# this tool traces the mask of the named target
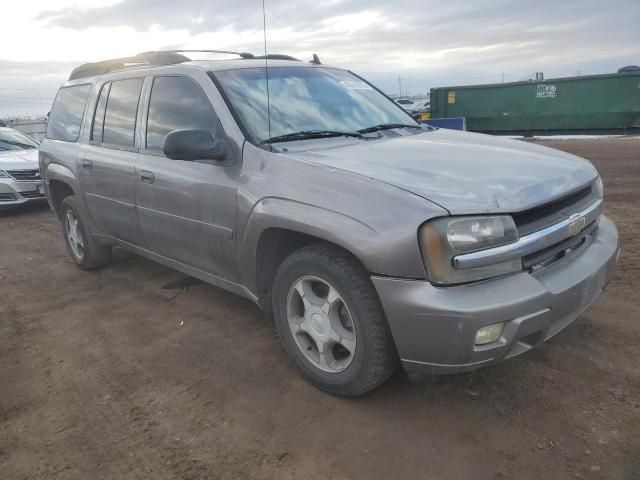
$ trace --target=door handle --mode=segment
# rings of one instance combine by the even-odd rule
[[[150,184],[154,183],[155,177],[153,173],[149,171],[144,170],[140,170],[140,180],[141,182]]]
[[[82,168],[86,170],[92,170],[93,164],[91,160],[83,159],[81,162]]]

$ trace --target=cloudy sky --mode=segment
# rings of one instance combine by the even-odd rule
[[[441,0],[265,0],[269,52],[287,53],[308,60],[315,51],[324,63],[350,68],[364,75],[388,93],[398,93],[400,75],[403,93],[427,92],[429,87],[456,84],[495,83],[525,79],[542,70],[547,78],[613,72],[623,65],[640,64],[640,0]],[[0,116],[40,114],[48,111],[57,88],[76,64],[157,49],[182,48],[229,49],[261,53],[263,47],[262,0],[3,0],[0,39]]]

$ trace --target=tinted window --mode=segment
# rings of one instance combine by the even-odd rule
[[[84,110],[88,95],[91,89],[89,84],[61,88],[58,93],[50,114],[46,137],[52,139],[75,142],[78,138]]]
[[[102,142],[103,129],[106,105],[107,103],[107,98],[109,93],[110,83],[106,83],[102,88],[98,102],[96,108],[93,123],[91,139],[97,142]]]
[[[108,98],[104,122],[103,139],[103,143],[132,147],[134,144],[134,138],[137,108],[140,93],[143,81],[142,79],[129,79],[112,82]]]
[[[147,148],[155,150],[161,150],[166,136],[169,132],[179,129],[202,129],[214,133],[216,122],[216,116],[210,102],[200,87],[191,80],[185,77],[159,77],[154,80],[151,94],[147,126]]]

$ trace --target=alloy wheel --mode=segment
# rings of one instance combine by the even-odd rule
[[[356,331],[352,316],[344,300],[336,288],[327,281],[315,276],[306,276],[297,280],[289,290],[287,301],[287,318],[290,330],[297,346],[306,358],[315,366],[323,371],[330,373],[338,373],[346,369],[352,363],[356,350]]]
[[[78,260],[82,260],[84,257],[84,242],[80,225],[78,220],[74,213],[71,209],[68,209],[66,213],[65,222],[65,227],[69,244],[74,254]]]

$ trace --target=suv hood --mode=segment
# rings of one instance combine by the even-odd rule
[[[38,156],[38,149],[34,148],[35,149],[16,150],[0,151],[0,170],[39,169]]]
[[[589,162],[579,157],[556,150],[522,141],[472,133],[442,129],[419,134],[402,136],[386,140],[361,141],[342,147],[288,153],[289,156],[351,172],[393,185],[422,197],[445,208],[452,214],[508,212],[516,212],[528,209],[564,196],[585,186],[597,178],[597,171]]]

